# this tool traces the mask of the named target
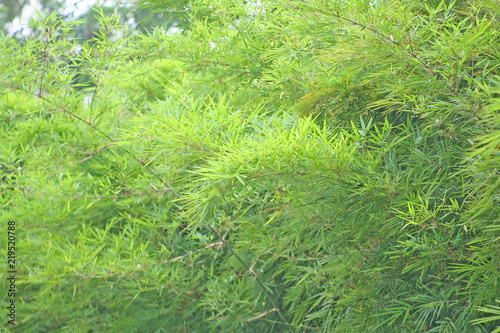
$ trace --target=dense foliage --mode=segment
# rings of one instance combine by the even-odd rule
[[[143,34],[120,25],[118,15],[99,14],[100,31],[89,41],[72,38],[79,25],[51,13],[31,22],[32,35],[24,41],[5,36],[0,41],[0,219],[18,221],[18,325],[6,328],[15,332],[500,332],[500,204],[500,25],[498,1],[272,1],[194,0],[177,8],[174,1],[154,1],[142,5],[157,14],[177,12],[184,23],[178,32],[159,28]]]

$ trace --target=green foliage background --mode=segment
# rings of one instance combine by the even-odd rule
[[[87,42],[73,36],[82,22],[67,22],[55,13],[31,21],[32,35],[23,41],[2,35],[0,61],[0,213],[4,236],[8,220],[17,220],[18,324],[6,328],[11,332],[499,332],[500,180],[500,26],[498,1],[263,1],[196,1],[181,5],[163,1],[143,2],[144,8],[159,14],[177,12],[184,28],[176,33],[160,28],[150,32],[135,31],[120,24],[120,15],[97,10],[100,30]],[[2,277],[1,290],[7,290],[7,282]],[[7,305],[4,293],[0,306]]]

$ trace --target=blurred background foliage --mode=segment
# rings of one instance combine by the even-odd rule
[[[43,10],[21,29],[0,36],[0,220],[17,220],[18,324],[6,329],[17,332],[499,332],[500,148],[500,6],[497,0],[467,1],[202,1],[155,1],[97,3],[88,12],[73,14],[60,2],[38,2]],[[5,31],[28,4],[4,2],[0,12]]]
[[[75,37],[84,40],[90,40],[99,29],[98,17],[101,12],[107,15],[115,14],[119,15],[121,23],[129,26],[139,32],[151,31],[155,28],[160,26],[166,29],[177,26],[181,27],[186,24],[186,12],[187,1],[173,1],[158,3],[153,7],[147,2],[143,3],[131,1],[103,0],[105,1],[89,0],[3,0],[0,4],[0,32],[11,34],[19,38],[25,37],[31,33],[25,23],[36,16],[36,11],[46,14],[55,14],[67,20],[78,19],[82,21],[75,29]]]

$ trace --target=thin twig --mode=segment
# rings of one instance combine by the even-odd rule
[[[279,311],[275,308],[274,308],[270,310],[260,314],[252,318],[248,319],[247,319],[242,320],[247,322],[255,320],[261,318],[265,316],[269,313],[277,311]]]
[[[38,118],[44,116],[62,112],[64,112],[64,110],[55,110],[57,111],[52,111],[45,113],[39,113],[38,115],[30,117],[16,117],[16,114],[13,115],[9,118],[11,119],[0,119],[1,122],[11,122],[15,120],[22,120]]]
[[[92,158],[98,154],[102,151],[106,149],[114,146],[115,145],[112,141],[112,143],[107,144],[91,154],[91,155],[79,161],[74,162],[67,165],[63,166],[60,170],[74,164],[81,163],[86,161]]]
[[[223,242],[216,242],[218,243],[213,243],[206,246],[204,248],[189,252],[189,253],[176,257],[175,258],[164,261],[163,264],[179,260],[187,256],[189,256],[202,251],[213,247],[217,247],[216,250],[217,250],[222,246],[224,245]]]
[[[89,121],[87,122],[92,123],[96,120],[92,120],[92,115],[94,102],[97,91],[99,84],[100,76],[100,72],[98,72],[97,79],[95,83],[95,86],[90,105],[89,110],[90,110]]]
[[[72,200],[81,199],[97,199],[110,198],[115,199],[134,196],[143,196],[147,194],[155,193],[160,192],[166,192],[170,190],[167,188],[154,189],[156,190],[137,192],[130,193],[111,195],[97,195],[93,196],[81,195],[59,194],[46,194],[42,192],[38,193],[35,193],[31,196],[27,196],[28,198],[37,197],[41,197],[45,196],[56,197],[71,198]],[[9,185],[21,191],[23,190],[13,185]]]

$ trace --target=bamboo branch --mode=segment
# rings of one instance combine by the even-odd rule
[[[92,128],[114,144],[119,143],[117,141],[106,134],[92,123],[91,124],[91,120],[87,121],[82,118],[74,113],[61,106],[47,98],[43,96],[40,96],[32,92],[27,89],[20,86],[12,86],[4,83],[0,83],[0,84],[8,88],[21,91],[34,96],[47,102],[59,108],[64,112],[68,114],[72,117],[84,123]],[[148,170],[152,174],[172,193],[179,198],[182,196],[178,193],[167,183],[153,170],[149,167],[147,163],[138,158],[129,150],[121,146],[118,147],[121,149]]]
[[[213,232],[220,241],[219,243],[213,243],[216,244],[222,243],[244,267],[250,275],[252,275],[262,291],[279,315],[290,332],[294,333],[293,327],[289,324],[284,315],[262,283],[258,278],[255,273],[227,243],[224,239],[212,226],[208,225],[209,229]],[[11,86],[1,82],[0,85],[13,89],[25,92],[25,93],[33,95],[57,107],[74,118],[84,123],[92,128],[114,144],[118,143],[117,141],[106,134],[96,126],[91,123],[91,120],[87,121],[79,116],[45,97],[35,94],[27,89],[20,86]],[[179,194],[173,189],[153,170],[148,166],[146,162],[139,159],[126,148],[118,146],[124,151],[143,166],[159,180],[166,188],[180,199],[182,199],[181,195]]]
[[[359,26],[370,31],[379,36],[385,39],[385,40],[398,47],[422,64],[422,65],[427,72],[434,76],[437,74],[422,61],[420,57],[411,49],[410,51],[400,43],[391,38],[378,30],[358,21],[350,19],[339,14],[340,13],[329,12],[314,8],[306,5],[302,5],[302,8],[307,8],[316,12],[326,15],[330,15],[350,23],[354,25]],[[301,8],[300,6],[296,8]]]

